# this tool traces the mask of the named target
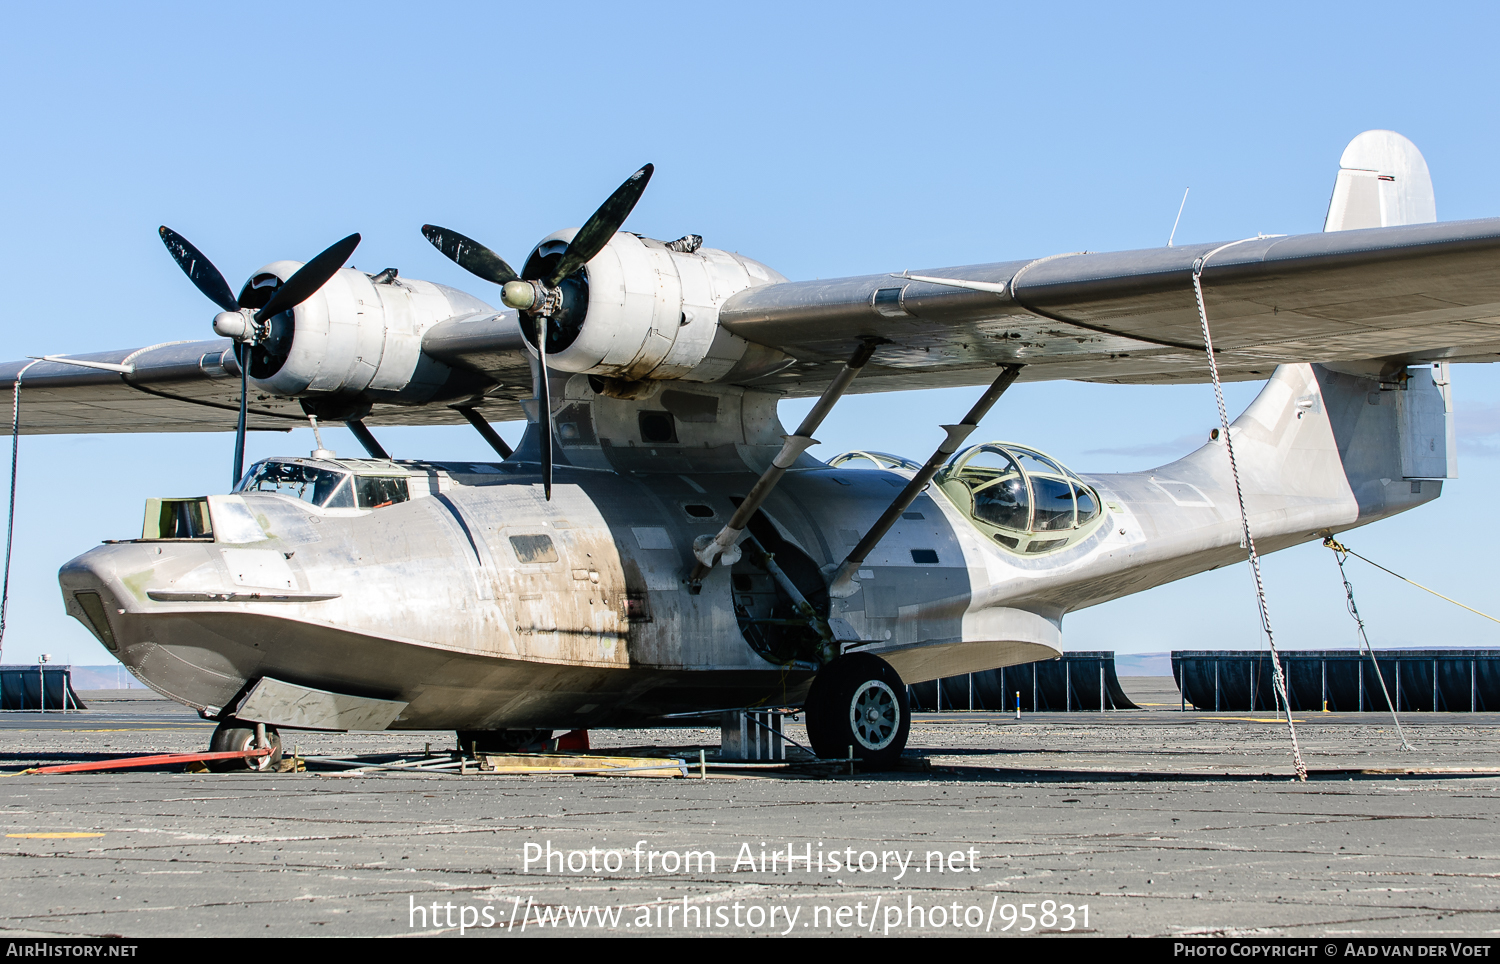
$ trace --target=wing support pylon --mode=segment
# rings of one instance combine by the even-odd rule
[[[860,587],[855,575],[864,560],[932,479],[946,461],[959,449],[981,420],[1018,377],[1024,366],[1018,364],[1005,366],[959,424],[940,426],[946,431],[946,437],[933,454],[859,542],[835,572],[830,584],[830,594],[837,598],[846,598],[858,592]]]
[[[785,436],[782,449],[754,485],[729,521],[715,537],[702,536],[695,540],[694,553],[697,561],[689,577],[689,584],[696,589],[717,561],[731,566],[740,559],[741,553],[736,543],[753,517],[787,471],[806,450],[817,442],[813,434],[873,355],[883,339],[866,337],[840,372],[828,385],[793,435]]]

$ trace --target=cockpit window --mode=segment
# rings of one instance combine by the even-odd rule
[[[233,491],[241,493],[262,492],[281,494],[324,508],[378,508],[408,501],[410,497],[407,477],[379,475],[356,475],[338,467],[297,461],[272,459],[255,464]]]
[[[905,457],[882,452],[856,450],[836,455],[827,462],[830,467],[837,467],[857,469],[904,469],[917,472],[922,466],[918,463]]]
[[[267,492],[290,496],[320,507],[353,507],[353,498],[348,485],[348,473],[302,463],[268,460],[256,464],[236,488],[234,492]]]
[[[357,476],[354,481],[359,508],[377,508],[408,501],[409,497],[408,483],[406,478],[396,477],[377,477]]]
[[[934,479],[949,499],[999,544],[1025,554],[1051,551],[1080,540],[1101,517],[1099,497],[1089,486],[1061,464],[1039,452],[1005,443],[988,443],[960,451]]]

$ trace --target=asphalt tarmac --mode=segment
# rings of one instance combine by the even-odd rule
[[[849,776],[844,769],[711,772],[707,778],[653,778],[348,771],[230,775],[159,771],[3,777],[0,928],[8,936],[560,936],[565,934],[1024,935],[1282,936],[1339,939],[1361,936],[1493,937],[1500,929],[1500,714],[1406,714],[1401,721],[1413,750],[1401,749],[1388,715],[1298,713],[1298,736],[1312,779],[1293,780],[1286,725],[1268,713],[1180,713],[1170,678],[1123,679],[1141,712],[1010,715],[962,712],[920,715],[911,732],[909,769]],[[88,711],[66,714],[0,713],[0,771],[140,753],[204,750],[213,727],[180,707],[137,691],[83,693]],[[285,743],[313,756],[439,752],[452,745],[452,733],[286,734]],[[696,755],[719,744],[716,729],[593,732],[594,749]]]

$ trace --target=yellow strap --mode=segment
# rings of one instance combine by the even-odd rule
[[[1329,536],[1325,538],[1323,545],[1338,553],[1355,557],[1399,579],[1475,614],[1500,624],[1500,619],[1468,606],[1436,591],[1399,574],[1349,549]]]

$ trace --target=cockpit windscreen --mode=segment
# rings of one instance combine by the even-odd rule
[[[236,488],[234,492],[264,492],[284,495],[325,508],[353,508],[355,503],[348,480],[348,473],[301,463],[268,460],[255,464]]]

